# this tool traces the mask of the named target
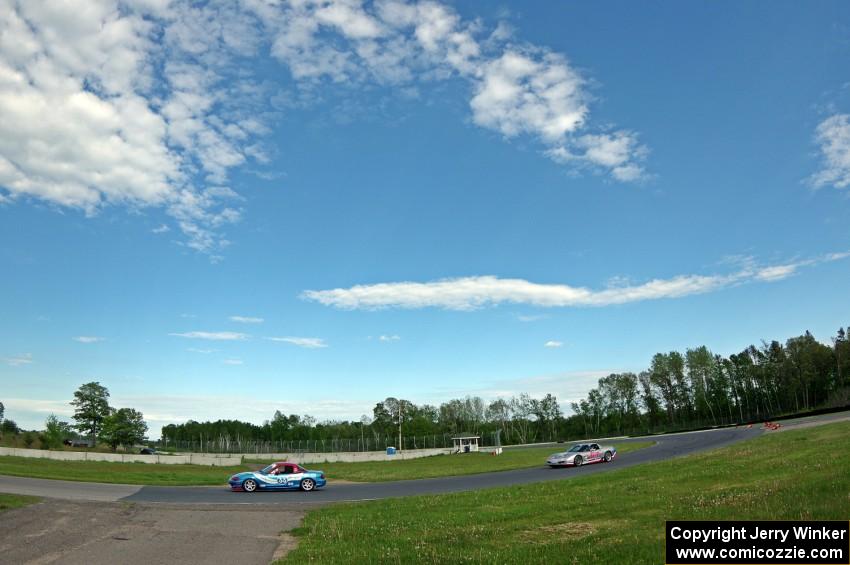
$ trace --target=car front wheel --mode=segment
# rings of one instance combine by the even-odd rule
[[[257,488],[257,484],[255,480],[251,479],[246,479],[248,480],[244,481],[242,486],[244,491],[250,493],[255,492]]]
[[[607,451],[604,456],[604,460],[606,463],[611,461],[612,457],[612,455],[610,451]]]
[[[306,492],[308,492],[314,490],[315,486],[315,481],[311,479],[307,478],[308,479],[303,479],[301,482],[301,489]]]
[[[574,459],[574,464],[576,467],[580,467],[583,463],[583,460],[581,456],[576,456]]]

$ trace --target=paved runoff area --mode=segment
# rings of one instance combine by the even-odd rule
[[[164,505],[142,505],[130,503],[47,500],[39,504],[0,513],[0,564],[45,564],[52,563],[90,565],[110,564],[139,565],[153,565],[179,563],[216,565],[267,564],[277,557],[282,557],[294,543],[294,538],[285,532],[299,525],[304,513],[276,506],[226,507],[207,506],[202,508]]]
[[[44,497],[43,503],[0,513],[0,564],[125,564],[155,565],[160,563],[265,564],[284,555],[294,546],[295,539],[286,532],[299,525],[304,513],[312,507],[335,502],[445,493],[554,480],[564,480],[677,457],[732,444],[765,433],[759,425],[651,437],[657,442],[654,446],[618,456],[613,463],[561,469],[542,467],[476,475],[378,483],[331,483],[325,488],[310,493],[284,492],[231,493],[226,487],[155,487],[60,481],[0,476],[0,492]],[[847,412],[783,422],[781,430],[850,419]],[[648,438],[619,439],[615,442],[644,441]],[[552,445],[553,453],[566,446]]]

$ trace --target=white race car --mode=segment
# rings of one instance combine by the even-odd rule
[[[546,462],[550,467],[579,466],[590,463],[605,462],[609,462],[615,457],[617,452],[615,447],[611,446],[601,446],[595,443],[580,443],[572,446],[569,450],[551,455]]]

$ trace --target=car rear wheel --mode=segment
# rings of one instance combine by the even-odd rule
[[[583,464],[583,460],[581,456],[576,456],[574,459],[574,465],[577,467],[581,466]]]
[[[612,453],[610,451],[606,451],[604,455],[604,460],[606,463],[611,461],[612,457]]]
[[[301,480],[301,489],[306,492],[308,492],[314,490],[315,486],[315,481],[312,479],[308,478]]]
[[[257,484],[255,480],[251,479],[246,479],[243,483],[242,487],[245,492],[255,492],[257,488]]]

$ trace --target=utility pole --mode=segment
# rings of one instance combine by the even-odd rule
[[[402,449],[402,432],[403,410],[403,401],[399,400],[398,406],[399,408],[399,451],[403,450]]]

